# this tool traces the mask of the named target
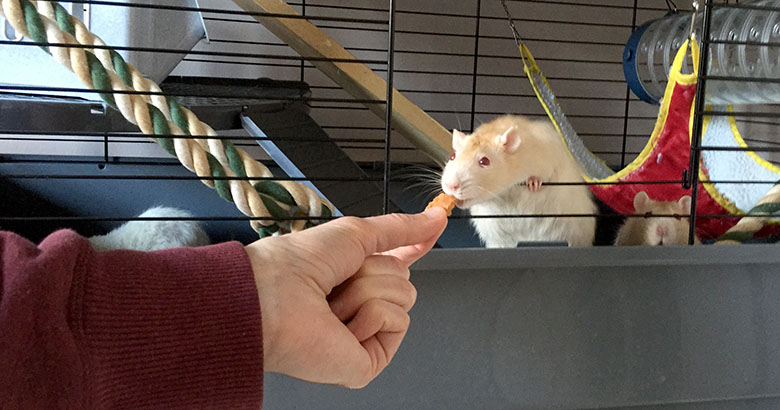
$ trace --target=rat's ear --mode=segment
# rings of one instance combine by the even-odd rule
[[[692,200],[690,196],[686,195],[682,197],[677,202],[681,209],[683,213],[690,213],[691,211]]]
[[[502,146],[507,153],[512,153],[516,151],[521,144],[522,140],[519,134],[519,130],[516,126],[512,126],[499,136],[498,136],[496,141],[499,146]]]
[[[642,213],[649,209],[649,205],[650,199],[648,195],[647,195],[645,191],[639,191],[635,196],[633,200],[634,210],[635,208],[635,213]]]
[[[453,150],[457,152],[462,149],[466,139],[468,138],[468,135],[454,128],[452,135],[452,146]]]

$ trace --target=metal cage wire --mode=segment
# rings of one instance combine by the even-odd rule
[[[393,104],[391,91],[397,84],[400,92],[422,101],[464,98],[467,110],[437,103],[422,108],[450,128],[460,127],[462,119],[471,131],[484,118],[505,113],[491,108],[480,109],[488,99],[526,99],[528,108],[534,104],[533,92],[479,87],[484,82],[521,82],[523,77],[518,53],[494,53],[495,42],[506,42],[512,38],[503,16],[494,12],[496,4],[477,0],[470,4],[471,13],[427,9],[389,0],[386,7],[344,4],[337,2],[303,0],[289,3],[305,18],[322,29],[362,36],[386,35],[385,47],[376,47],[376,41],[347,46],[347,50],[359,56],[355,62],[365,64],[384,76],[387,82],[387,101],[338,96],[341,88],[320,79],[308,86],[311,96],[236,95],[230,90],[203,88],[166,89],[161,93],[142,93],[188,98],[234,100],[239,106],[266,101],[301,101],[311,110],[323,113],[340,112],[344,118],[365,110],[367,104],[386,105],[386,113],[383,126],[348,123],[324,123],[319,125],[331,135],[330,141],[346,150],[381,152],[380,172],[362,178],[334,178],[315,175],[278,177],[273,179],[322,183],[361,182],[382,183],[382,208],[375,213],[390,212],[390,184],[394,182],[393,163],[399,169],[413,161],[393,160],[393,154],[415,152],[392,131],[389,119]],[[596,67],[582,76],[572,77],[554,72],[548,76],[562,101],[621,104],[621,114],[575,112],[568,115],[573,121],[590,122],[609,121],[620,125],[617,131],[601,133],[584,131],[581,135],[608,148],[590,148],[595,154],[608,156],[615,167],[622,167],[636,155],[646,133],[630,131],[653,122],[652,110],[637,109],[636,99],[622,80],[598,75],[598,67],[613,67],[620,64],[620,59],[569,57],[541,54],[537,60],[543,65],[587,65]],[[182,65],[213,67],[203,71],[211,73],[215,67],[251,67],[255,69],[295,69],[300,83],[319,76],[311,63],[329,59],[307,58],[291,53],[285,44],[267,39],[237,38],[210,33],[208,49],[187,50],[165,47],[113,47],[118,50],[147,53],[185,54]],[[572,7],[609,12],[625,12],[626,21],[596,22],[582,19],[516,13],[521,28],[542,25],[616,31],[623,30],[626,39],[642,18],[662,15],[672,9],[673,4],[636,0],[630,5],[599,2],[508,0],[515,11],[525,7]],[[0,163],[94,163],[104,167],[116,159],[109,149],[118,144],[141,144],[144,138],[135,132],[111,130],[76,132],[59,129],[38,130],[0,129],[0,142],[21,144],[34,138],[38,142],[101,143],[104,155],[94,159],[54,157],[32,158],[16,155],[0,155]],[[703,3],[704,25],[699,29],[703,54],[697,93],[690,165],[686,180],[643,182],[650,184],[688,184],[693,191],[691,227],[697,218],[721,218],[730,216],[697,214],[695,204],[698,186],[695,182],[701,151],[718,148],[701,146],[702,117],[730,114],[704,110],[707,75],[707,53],[711,44],[709,20],[714,7],[744,7],[737,2],[717,3],[710,1]],[[69,3],[170,11],[180,13],[200,13],[207,24],[227,24],[260,27],[248,12],[216,8],[85,0]],[[104,180],[182,180],[199,178],[161,175],[97,175],[6,173],[2,177],[8,180],[40,179],[51,180],[87,179]],[[623,39],[560,38],[529,31],[525,38],[541,47],[623,47]],[[19,98],[56,98],[62,92],[95,93],[86,89],[5,84],[0,84],[0,93]],[[455,69],[397,66],[399,60],[408,61],[410,57],[472,60]],[[468,84],[460,89],[422,88],[407,79],[411,76],[451,77]],[[469,30],[441,32],[415,23],[427,19],[470,22]],[[749,107],[737,113],[743,123],[776,125],[773,112],[752,111]],[[613,87],[607,95],[588,95],[579,88],[571,91],[555,83]],[[234,141],[237,146],[251,148],[269,137],[227,135],[220,137]],[[436,48],[433,39],[472,41],[471,49]],[[431,39],[428,49],[399,45],[396,37]],[[46,46],[33,42],[9,38],[0,41],[1,48]],[[486,68],[486,63],[503,62],[517,66],[516,72],[496,72]],[[758,152],[779,152],[780,142],[756,139],[765,146],[749,148]],[[3,215],[1,221],[60,219],[54,216],[18,217]],[[137,166],[175,163],[153,158],[134,161]],[[264,47],[278,52],[231,51],[244,46]],[[83,220],[133,220],[138,218],[102,217],[74,217]],[[204,217],[195,219],[210,220],[252,219],[248,217]],[[537,108],[518,114],[542,116]],[[299,142],[318,142],[317,138],[295,138]],[[530,215],[497,215],[492,217],[534,217]],[[374,138],[353,136],[369,132]],[[292,18],[265,13],[265,17]],[[583,215],[560,215],[572,217],[587,217]],[[453,219],[472,218],[453,215]]]

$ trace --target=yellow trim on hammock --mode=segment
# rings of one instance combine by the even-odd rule
[[[745,214],[746,211],[740,210],[735,203],[726,197],[712,184],[702,184],[711,197],[729,212],[735,215]],[[780,168],[762,158],[753,151],[746,150],[747,155],[752,158],[755,163],[776,174],[780,174]],[[741,148],[750,148],[741,135],[736,122],[736,118],[731,114],[728,118],[733,138]],[[704,121],[702,135],[706,135],[707,129],[711,119],[711,116],[705,116]],[[707,175],[700,169],[699,176],[700,179],[706,179]],[[728,112],[733,113],[733,106],[728,104],[727,108]],[[693,119],[692,114],[690,124],[692,129]],[[708,105],[706,109],[710,111],[712,107]],[[774,219],[772,223],[778,223]]]
[[[769,162],[762,158],[752,150],[748,150],[747,153],[755,162],[763,167],[768,170],[776,174],[780,174],[780,167],[777,166]],[[736,119],[733,115],[730,115],[729,118],[730,125],[734,139],[738,143],[740,147],[745,148],[749,148],[748,144],[744,140],[737,126]],[[731,113],[733,113],[733,106],[729,105],[727,110]]]
[[[697,64],[699,57],[699,49],[697,43],[685,41],[678,51],[670,71],[670,75],[661,104],[658,117],[651,135],[645,146],[638,156],[629,164],[621,170],[607,178],[600,180],[600,182],[615,182],[633,172],[648,160],[650,155],[653,151],[662,132],[666,124],[672,94],[676,84],[687,85],[695,84],[697,80]],[[689,43],[693,60],[694,73],[690,74],[684,74],[681,72],[682,64],[686,56]]]
[[[780,174],[780,167],[773,164],[762,158],[752,150],[748,150],[747,153],[756,163],[768,170],[776,174]],[[738,128],[735,116],[731,115],[729,119],[730,126],[732,131],[732,135],[739,145],[743,148],[748,148],[748,145],[743,138]],[[772,218],[765,223],[765,225],[776,225],[780,224],[780,218]],[[733,113],[733,106],[729,105],[727,108],[729,112]]]
[[[564,138],[562,129],[544,100],[538,88],[532,78],[532,73],[538,74],[552,95],[555,102],[557,103],[557,97],[552,92],[552,88],[543,74],[530,51],[523,43],[519,45],[525,73],[537,98],[568,149],[568,141]],[[597,160],[603,164],[605,168],[609,169],[608,165],[585,147],[586,150]],[[587,173],[583,171],[583,177],[586,182],[597,182],[598,180],[592,179]],[[579,161],[569,149],[570,156],[578,162]]]
[[[735,203],[726,197],[711,183],[702,183],[702,186],[711,197],[719,204],[730,213],[736,215],[745,214],[736,205]],[[689,123],[689,141],[692,141],[693,134],[692,130],[694,119],[694,110],[695,104],[693,104]],[[702,137],[706,135],[709,124],[711,120],[711,116],[704,116],[702,127]],[[698,176],[699,180],[707,180],[708,178],[703,169],[705,167],[700,167]],[[710,110],[712,106],[708,106],[704,109]]]
[[[593,180],[588,174],[582,173],[586,182],[615,182],[632,172],[647,161],[655,146],[662,130],[664,129],[669,109],[670,96],[676,84],[687,86],[695,84],[698,80],[698,69],[700,54],[698,43],[694,41],[686,40],[678,51],[671,69],[669,78],[654,129],[648,141],[640,154],[629,164],[621,170],[610,176],[600,180]],[[568,146],[560,126],[552,114],[531,76],[532,73],[537,74],[552,93],[553,98],[557,103],[557,98],[530,51],[524,44],[520,44],[520,49],[525,73],[539,101],[564,142]],[[718,191],[714,184],[702,184],[709,195],[726,210],[735,215],[745,214],[733,202]],[[780,175],[780,168],[768,162],[752,151],[745,151],[757,163],[767,169]],[[738,129],[735,117],[731,115],[729,119],[733,137],[741,147],[748,148]],[[687,49],[690,44],[693,74],[685,74],[681,72],[683,62],[687,54]],[[689,120],[689,144],[691,140],[695,106],[695,96],[690,109]],[[701,134],[705,136],[711,117],[705,116]],[[699,180],[706,180],[707,176],[701,167],[699,173]],[[770,223],[780,223],[780,219],[774,219]],[[728,105],[729,112],[733,112],[733,107]],[[598,159],[602,164],[606,165],[605,161]],[[573,153],[569,150],[570,155],[574,157]]]
[[[699,46],[695,41],[686,40],[679,49],[670,71],[670,76],[664,95],[670,97],[675,84],[690,85],[697,83],[698,74]],[[650,156],[665,125],[668,114],[670,98],[664,98],[661,105],[654,129],[648,141],[642,151],[634,160],[621,170],[608,177],[598,180],[592,178],[583,171],[583,176],[586,182],[615,182],[639,168]],[[533,56],[524,43],[519,46],[524,67],[524,71],[539,101],[564,142],[568,148],[568,143],[564,137],[560,126],[542,97],[540,92],[532,79],[531,74],[538,74],[548,89],[552,90],[546,78],[542,73]],[[685,74],[681,73],[682,64],[686,56],[689,43],[691,47],[693,74]],[[593,155],[603,164],[608,167],[604,161]],[[574,157],[573,153],[569,150],[570,155]],[[553,92],[553,98],[557,100]]]

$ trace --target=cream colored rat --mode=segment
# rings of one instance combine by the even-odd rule
[[[689,228],[689,218],[684,216],[690,214],[691,206],[691,197],[686,195],[676,201],[657,201],[650,199],[646,192],[642,191],[635,195],[634,202],[635,213],[650,215],[674,215],[674,217],[650,217],[646,218],[636,217],[627,218],[626,223],[619,229],[615,244],[622,246],[656,246],[683,245],[688,244]],[[694,237],[694,244],[700,244],[698,237]]]
[[[455,197],[459,208],[468,209],[472,215],[596,214],[597,209],[587,185],[541,187],[546,182],[583,182],[582,169],[549,121],[530,121],[524,117],[507,115],[484,124],[468,135],[454,129],[452,143],[454,151],[442,174],[442,188],[444,192]],[[591,246],[594,239],[596,222],[594,217],[523,217],[519,218],[473,218],[472,223],[486,247],[516,247],[520,241],[565,241],[571,246]]]

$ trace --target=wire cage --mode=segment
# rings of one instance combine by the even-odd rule
[[[370,215],[400,209],[409,212],[421,209],[436,187],[392,193],[391,184],[401,190],[420,179],[407,169],[410,165],[437,168],[429,159],[396,132],[390,133],[381,117],[371,114],[368,107],[384,110],[384,100],[354,98],[313,66],[317,61],[303,59],[235,5],[201,2],[198,7],[180,2],[164,4],[82,2],[70,4],[92,16],[91,23],[100,27],[103,16],[126,10],[162,15],[159,20],[176,19],[190,22],[185,31],[194,31],[200,17],[209,36],[192,49],[163,47],[149,41],[119,48],[140,55],[183,56],[179,65],[161,84],[162,94],[177,97],[216,129],[227,131],[236,144],[266,162],[271,158],[256,146],[258,138],[243,131],[236,118],[245,108],[270,102],[299,103],[323,132],[310,138],[328,138],[331,148],[347,153],[341,160],[359,163],[358,175],[327,172],[327,163],[305,176],[313,185],[331,185],[329,194],[354,197],[335,199],[348,215]],[[339,42],[376,73],[449,129],[469,130],[503,112],[542,118],[545,114],[524,82],[518,54],[499,2],[452,5],[444,12],[435,4],[409,5],[388,9],[386,4],[305,2],[289,4]],[[531,34],[527,40],[540,51],[538,61],[546,66],[552,86],[565,91],[559,97],[589,148],[616,167],[625,165],[640,149],[654,116],[654,108],[637,105],[624,85],[617,56],[638,18],[658,17],[669,10],[668,6],[584,5],[510,1],[511,8],[522,11],[518,23]],[[100,164],[103,173],[132,157],[137,181],[161,179],[172,167],[160,168],[157,176],[142,164],[161,167],[166,155],[135,133],[110,109],[99,107],[97,115],[87,101],[98,106],[97,94],[72,83],[40,86],[40,72],[22,79],[8,75],[3,79],[7,113],[34,113],[30,107],[42,107],[34,114],[5,127],[5,164],[31,163],[37,160],[18,156],[30,153],[57,155],[57,161]],[[126,206],[121,213],[108,215],[103,207],[79,209],[81,219],[130,219],[142,209]],[[19,42],[5,23],[6,39],[2,45],[10,61],[33,52],[28,41]],[[442,239],[443,245],[478,246],[465,221],[454,221],[452,240]],[[32,171],[27,175],[5,169],[6,180],[65,178],[56,172]],[[76,105],[89,119],[87,128],[56,121],[73,118]],[[549,17],[570,6],[584,13],[575,20]],[[82,106],[42,98],[71,98],[76,90],[82,93]],[[195,214],[211,220],[226,216],[199,208]],[[371,201],[355,192],[379,185]],[[131,177],[94,174],[94,181]],[[554,25],[563,31],[551,34],[541,28]],[[285,179],[304,179],[303,175],[286,173]],[[130,44],[134,39],[117,39],[117,44]],[[403,206],[390,203],[393,195]],[[50,113],[55,106],[67,111]],[[598,101],[599,110],[587,102]],[[33,130],[27,123],[38,123]],[[469,218],[465,213],[454,218]]]
[[[238,240],[246,243],[278,231],[299,229],[342,216],[421,211],[438,190],[442,145],[415,143],[409,122],[392,114],[414,106],[448,135],[454,128],[467,133],[497,116],[510,113],[540,120],[549,117],[523,72],[523,60],[501,1],[372,1],[288,0],[296,16],[255,8],[262,0],[73,1],[61,3],[130,63],[159,83],[159,89],[111,91],[115,95],[173,98],[216,131],[216,135],[155,132],[154,139],[176,138],[204,146],[206,137],[228,144],[269,169],[268,174],[193,174],[162,144],[150,140],[99,97],[110,90],[86,88],[38,47],[58,48],[58,42],[24,38],[0,17],[0,226],[38,241],[57,228],[69,227],[86,236],[106,233],[124,221],[172,220],[202,222],[212,241]],[[269,383],[284,393],[268,399],[280,408],[519,408],[773,408],[777,405],[775,353],[773,337],[780,332],[768,317],[776,311],[773,248],[761,246],[720,248],[696,247],[631,251],[616,248],[552,249],[536,244],[491,253],[460,249],[443,251],[417,265],[421,305],[416,313],[426,324],[409,332],[410,340],[436,340],[442,351],[417,347],[375,388],[346,397],[342,391],[271,377]],[[689,10],[688,3],[653,0],[505,0],[516,27],[544,71],[558,103],[588,149],[614,170],[621,170],[641,154],[656,123],[660,108],[640,100],[627,84],[623,66],[627,41],[644,23]],[[698,219],[739,219],[739,214],[701,214],[696,205],[701,183],[772,187],[776,180],[747,178],[736,172],[719,181],[700,176],[701,158],[708,152],[754,152],[769,164],[778,165],[777,103],[737,104],[725,111],[707,104],[711,82],[780,84],[778,78],[756,78],[735,73],[711,75],[710,49],[719,45],[742,45],[776,51],[778,41],[716,37],[711,22],[718,9],[780,13],[774,2],[707,1],[702,2],[696,29],[701,48],[688,166],[675,178],[649,182],[689,189],[692,197],[690,241]],[[456,212],[439,243],[444,248],[480,248],[467,212]],[[355,59],[314,53],[306,41],[291,40],[283,21],[309,22],[327,35],[317,37],[326,49],[341,47]],[[326,199],[301,213],[296,205],[275,209],[266,183],[273,181]],[[222,198],[238,181],[251,182],[271,216],[252,216]],[[707,125],[719,117],[733,119],[746,145],[718,146],[703,143]],[[596,244],[612,245],[617,228],[626,216],[601,203]],[[138,217],[141,212],[157,204],[187,209],[192,215],[176,217]],[[499,359],[512,358],[547,377],[533,380]],[[428,357],[447,357],[448,363],[421,372],[418,363]],[[677,371],[674,353],[700,372]],[[410,396],[373,403],[403,387]],[[665,319],[679,321],[680,333],[657,324]],[[440,373],[472,376],[454,381]],[[456,358],[466,350],[474,355],[461,362]],[[771,207],[754,215],[763,217],[777,210]],[[669,70],[667,62],[655,62],[661,72]],[[531,218],[536,215],[500,215],[495,217]],[[633,362],[641,371],[628,377]],[[704,322],[707,331],[689,331]],[[751,260],[753,271],[738,267]],[[484,333],[496,338],[485,346]],[[474,371],[487,361],[492,368]],[[459,295],[455,308],[449,295]],[[637,275],[627,280],[626,269]]]
[[[525,81],[520,58],[500,2],[449,5],[445,12],[436,2],[399,5],[302,2],[289,5],[357,57],[354,62],[300,55],[257,21],[264,13],[249,13],[233,3],[64,2],[98,30],[117,20],[127,22],[123,38],[114,34],[115,48],[162,84],[158,95],[176,98],[237,146],[276,169],[276,180],[304,181],[334,204],[337,214],[364,216],[399,210],[411,212],[421,209],[439,188],[435,182],[420,188],[412,185],[430,179],[438,166],[399,131],[390,132],[383,98],[358,98],[322,73],[318,64],[335,63],[365,65],[446,128],[469,132],[498,115],[511,113],[539,119],[547,116]],[[108,188],[107,180],[159,183],[178,164],[144,138],[69,74],[4,22],[3,52],[10,63],[2,77],[5,113],[3,145],[6,182],[36,184],[35,180],[86,181],[83,189]],[[534,50],[561,105],[587,147],[613,169],[623,169],[642,149],[657,117],[657,107],[638,102],[625,83],[620,60],[626,40],[639,23],[678,11],[673,3],[639,2],[633,4],[509,1],[509,8],[528,45]],[[771,132],[772,105],[751,106],[739,112],[740,127],[747,127],[745,140],[771,162],[772,140],[761,135]],[[78,215],[71,215],[71,222],[85,224],[75,227],[88,232],[106,230],[108,220],[134,220],[142,208],[115,205],[122,215],[82,204],[69,205]],[[273,136],[253,127],[244,114],[262,115],[266,124],[303,110],[313,128],[294,133],[276,127]],[[217,220],[241,219],[241,214],[210,202],[211,209],[192,209],[198,218],[206,220],[218,239],[233,238],[235,224],[216,224]],[[452,217],[454,223],[440,242],[444,246],[480,246],[463,212]],[[135,35],[129,21],[154,15],[153,25],[163,26],[163,21],[182,21],[170,30],[188,33],[186,41],[161,30],[154,38]],[[621,217],[603,206],[596,244],[611,244]],[[3,216],[5,223],[48,220],[56,225],[61,218],[38,214]],[[46,172],[36,166],[64,162],[70,167],[92,164],[100,167],[66,172]],[[180,62],[164,76],[148,57],[157,55]],[[721,215],[696,215],[695,206],[690,219],[725,217]],[[171,203],[171,198],[151,199],[146,204]],[[684,181],[676,178],[664,183],[680,185]],[[111,169],[123,168],[122,175],[112,175]],[[179,205],[191,204],[184,193]],[[23,61],[38,68],[25,71]],[[31,172],[23,173],[19,164],[26,164]],[[709,2],[701,15],[710,14]],[[250,241],[251,233],[237,237]],[[560,18],[576,10],[575,17]],[[192,39],[208,36],[196,44]]]

